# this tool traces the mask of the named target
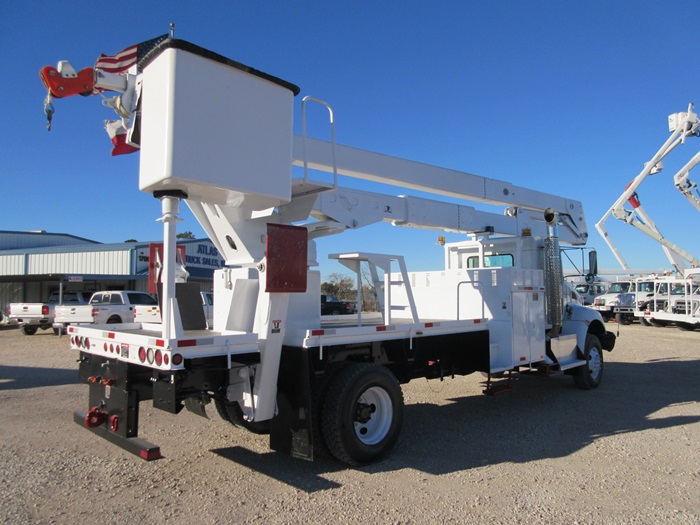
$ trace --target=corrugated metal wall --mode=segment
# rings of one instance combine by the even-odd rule
[[[25,271],[25,267],[24,263],[25,259],[25,254],[14,254],[12,255],[0,255],[0,275],[24,275]]]
[[[84,252],[0,255],[0,276],[46,275],[59,274],[118,275],[131,275],[130,250],[119,251]]]
[[[109,275],[130,275],[131,271],[130,262],[130,250],[122,251],[106,251],[62,253],[29,254],[27,265],[27,275],[66,274]]]

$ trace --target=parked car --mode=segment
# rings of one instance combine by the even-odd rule
[[[337,315],[352,314],[356,313],[356,305],[352,302],[341,301],[329,295],[321,295],[321,315]]]

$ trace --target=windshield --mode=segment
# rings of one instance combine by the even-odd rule
[[[642,282],[638,283],[638,291],[640,292],[653,293],[654,289],[654,283],[652,282]]]
[[[630,283],[626,282],[616,282],[611,285],[608,291],[608,293],[625,293],[629,291]]]

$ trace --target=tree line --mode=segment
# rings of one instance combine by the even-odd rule
[[[356,281],[349,276],[338,273],[333,273],[328,276],[326,281],[321,283],[321,293],[325,295],[329,295],[336,298],[341,301],[354,302],[357,300],[357,294]],[[362,288],[361,293],[362,311],[378,311],[379,307],[377,291],[377,288],[370,278],[363,271],[362,280]]]

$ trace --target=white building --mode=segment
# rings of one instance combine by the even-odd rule
[[[155,242],[130,242],[114,244],[106,244],[66,234],[49,233],[42,231],[34,232],[0,231],[0,311],[6,312],[8,304],[14,302],[44,302],[52,291],[58,291],[62,285],[64,291],[134,290],[149,291],[149,282],[153,280],[153,270],[149,266],[151,255],[163,243]],[[223,259],[209,239],[180,240],[177,244],[184,247],[186,268],[190,275],[189,282],[199,282],[203,291],[211,291],[214,270],[223,266]]]

